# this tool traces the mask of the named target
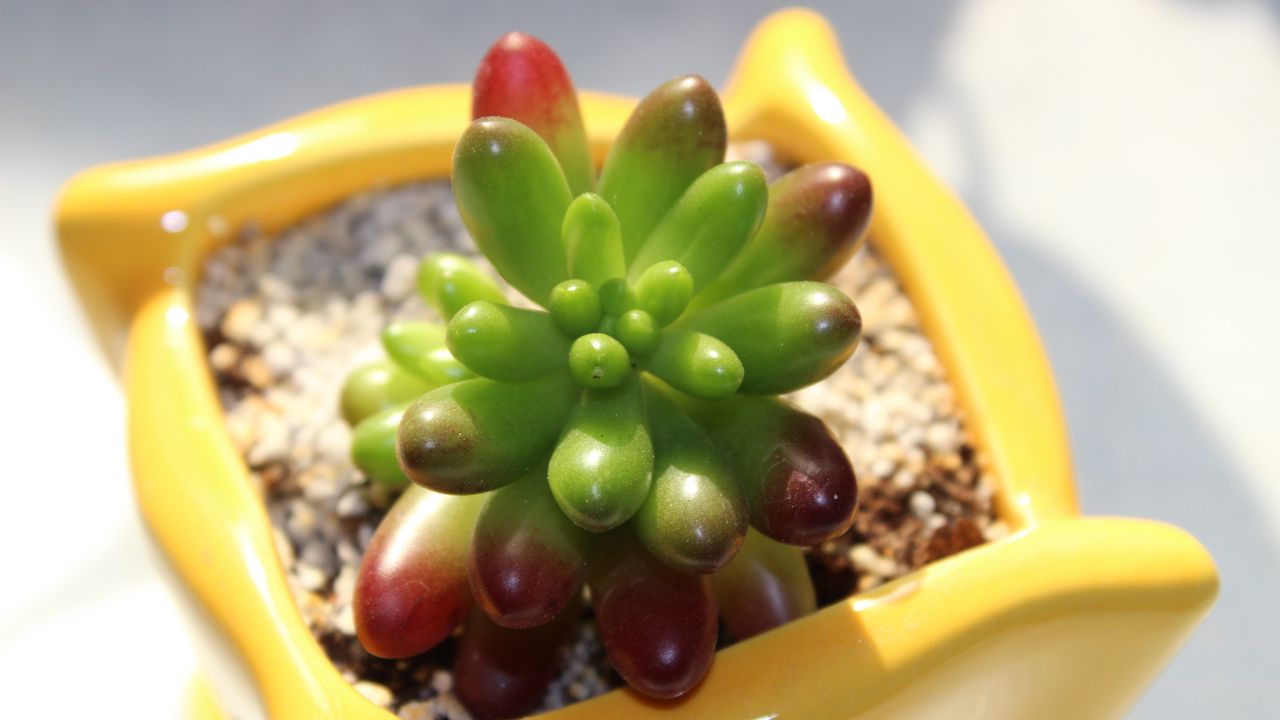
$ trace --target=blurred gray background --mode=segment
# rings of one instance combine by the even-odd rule
[[[1280,718],[1275,682],[1280,659],[1273,609],[1280,600],[1280,486],[1274,466],[1280,387],[1275,378],[1280,176],[1280,3],[1257,0],[966,2],[821,2],[860,81],[967,203],[1001,251],[1035,316],[1053,363],[1071,427],[1080,492],[1087,513],[1159,518],[1189,529],[1210,548],[1223,575],[1223,595],[1209,619],[1132,714],[1139,718]],[[57,264],[48,219],[57,188],[75,171],[97,163],[179,150],[211,142],[327,103],[404,85],[467,80],[489,42],[510,28],[534,32],[559,50],[580,87],[637,95],[675,74],[696,72],[723,83],[742,40],[775,2],[467,2],[20,2],[0,0],[0,314],[11,337],[35,338],[34,353],[0,355],[0,427],[9,461],[0,536],[6,579],[0,581],[0,706],[8,717],[133,709],[136,717],[175,717],[193,661],[180,624],[151,564],[129,495],[120,392],[93,349]],[[63,690],[67,675],[75,675],[74,698]]]

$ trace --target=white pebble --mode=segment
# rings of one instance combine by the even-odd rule
[[[270,301],[285,302],[292,300],[293,296],[293,287],[281,279],[272,274],[265,274],[260,277],[258,281],[258,293]]]
[[[337,497],[342,489],[336,477],[331,474],[314,474],[304,486],[303,491],[305,497],[313,502],[320,503],[331,501]]]
[[[273,421],[259,425],[259,439],[249,451],[246,458],[249,464],[256,467],[284,459],[288,452],[289,446],[289,436],[287,427],[279,421]]]
[[[909,505],[913,514],[922,519],[928,518],[936,510],[937,504],[933,496],[925,491],[917,490],[910,495],[909,500]]]
[[[893,459],[881,456],[873,460],[869,468],[870,473],[874,476],[880,478],[886,478],[892,475],[896,467],[896,463]]]
[[[334,554],[329,543],[319,538],[306,541],[299,556],[299,562],[315,567],[323,571],[326,577],[333,572],[335,564]]]
[[[296,356],[291,347],[279,342],[272,342],[265,347],[262,353],[262,357],[267,366],[276,378],[288,375],[296,363]]]
[[[887,577],[896,574],[897,564],[893,560],[882,555],[869,545],[864,543],[856,545],[849,551],[849,558],[856,568],[865,573]]]
[[[354,689],[356,690],[367,699],[380,706],[386,708],[390,707],[394,699],[393,695],[387,687],[378,683],[367,681],[359,681],[354,684]]]
[[[311,592],[317,592],[322,588],[327,580],[327,576],[322,569],[300,562],[293,566],[295,576],[300,586],[305,589]]]
[[[433,674],[430,684],[433,690],[438,694],[442,695],[451,692],[453,685],[453,680],[452,675],[449,671],[439,670]]]
[[[335,579],[333,588],[335,603],[342,605],[348,605],[352,603],[357,576],[357,571],[355,565],[344,565]]]
[[[926,442],[930,449],[939,454],[953,452],[958,447],[960,440],[960,431],[952,422],[936,422],[929,425],[925,435]]]
[[[358,517],[362,516],[368,512],[369,506],[365,501],[362,493],[356,490],[349,490],[342,495],[335,506],[335,511],[339,517],[348,518]]]
[[[332,620],[332,625],[334,629],[348,636],[355,636],[356,632],[353,606],[349,604],[340,608]]]
[[[222,321],[221,328],[222,333],[229,339],[237,343],[243,344],[247,342],[262,318],[262,306],[258,301],[251,299],[243,299],[234,303],[228,310]]]
[[[301,542],[310,537],[318,529],[318,519],[310,504],[298,498],[290,503],[286,521],[286,529],[290,537],[296,542]]]
[[[316,440],[316,449],[319,456],[326,461],[337,466],[343,466],[350,463],[349,455],[351,444],[351,429],[343,421],[335,420],[326,424]]]
[[[395,256],[388,266],[381,285],[381,293],[392,301],[398,302],[407,298],[414,290],[419,261],[415,256],[404,254]]]
[[[228,343],[220,343],[210,351],[210,366],[216,372],[226,372],[232,369],[240,357],[240,352],[238,348]]]

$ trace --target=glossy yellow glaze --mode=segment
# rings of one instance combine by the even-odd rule
[[[721,653],[702,686],[681,703],[653,703],[624,690],[557,712],[557,719],[655,715],[673,708],[679,717],[889,718],[931,713],[959,717],[1072,718],[1118,716],[1133,702],[1207,611],[1218,591],[1215,566],[1198,542],[1174,528],[1146,521],[1079,518],[1065,432],[1053,379],[1029,317],[992,247],[963,206],[925,169],[908,145],[848,74],[828,24],[811,12],[791,10],[772,15],[751,37],[724,99],[733,136],[766,138],[800,161],[839,159],[860,165],[874,180],[877,200],[871,233],[911,295],[961,397],[968,419],[998,484],[999,512],[1017,531],[1012,537],[961,554]],[[129,404],[129,437],[137,497],[145,520],[179,578],[253,680],[249,704],[281,718],[391,718],[341,679],[307,630],[285,586],[265,511],[227,434],[190,307],[200,260],[248,220],[276,229],[363,189],[447,173],[453,144],[467,122],[469,94],[463,85],[402,90],[323,109],[215,146],[173,156],[94,169],[72,180],[61,197],[56,217],[65,263],[110,358],[119,362]],[[594,151],[601,156],[632,105],[624,99],[584,93],[584,108]],[[199,685],[192,709],[213,714],[211,694]]]

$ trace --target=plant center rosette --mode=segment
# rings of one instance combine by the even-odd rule
[[[851,299],[822,281],[850,258],[865,232],[871,208],[871,186],[862,172],[838,162],[803,166],[769,184],[758,165],[725,161],[726,129],[719,99],[707,81],[691,75],[666,82],[639,103],[595,177],[574,87],[555,53],[531,36],[515,33],[500,38],[479,67],[473,88],[473,118],[454,150],[452,184],[461,216],[476,245],[504,280],[542,310],[512,306],[496,280],[458,254],[428,255],[419,269],[418,289],[447,323],[393,323],[381,335],[388,359],[354,371],[342,391],[343,414],[354,425],[353,460],[375,482],[405,488],[367,548],[355,590],[355,620],[360,641],[372,655],[397,659],[426,652],[466,621],[454,669],[458,693],[477,716],[517,715],[535,706],[555,671],[555,656],[578,618],[583,585],[588,586],[600,635],[611,662],[633,689],[664,699],[685,694],[704,676],[713,658],[720,618],[732,636],[746,639],[814,609],[814,596],[800,548],[838,537],[850,527],[857,504],[857,480],[845,454],[823,423],[777,397],[823,379],[849,358],[859,339],[861,320]]]

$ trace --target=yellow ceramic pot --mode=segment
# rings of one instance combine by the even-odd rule
[[[675,715],[705,718],[868,718],[922,716],[1073,719],[1119,715],[1133,703],[1206,613],[1217,593],[1217,571],[1203,547],[1179,529],[1153,522],[1079,517],[1063,420],[1051,374],[1028,314],[992,247],[965,209],[928,171],[846,71],[832,32],[823,19],[805,11],[785,11],[765,21],[749,41],[723,100],[733,138],[764,138],[798,161],[843,160],[864,168],[876,185],[877,205],[870,233],[905,285],[950,375],[998,488],[998,511],[1015,532],[1009,538],[970,550],[720,653],[702,687],[673,707],[622,690],[552,714],[557,718]],[[469,91],[464,85],[407,89],[323,109],[215,146],[169,157],[94,169],[72,180],[60,199],[56,219],[66,265],[110,357],[118,359],[129,405],[129,440],[137,497],[144,518],[222,660],[207,668],[220,705],[237,717],[391,718],[344,682],[302,622],[271,544],[267,515],[227,434],[200,337],[191,316],[192,290],[202,259],[249,218],[271,231],[372,186],[446,175],[454,141],[468,121]],[[632,105],[625,99],[585,93],[581,99],[594,151],[601,157]]]

